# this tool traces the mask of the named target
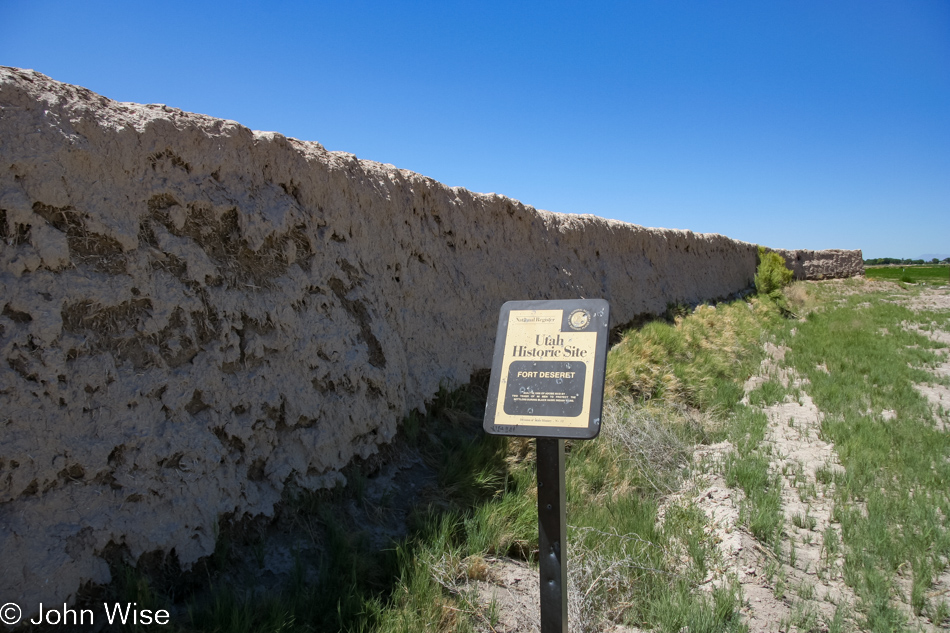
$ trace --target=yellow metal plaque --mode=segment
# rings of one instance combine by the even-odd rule
[[[607,303],[601,300],[509,302],[502,308],[486,412],[485,431],[495,434],[565,437],[594,437],[599,430],[608,327]]]

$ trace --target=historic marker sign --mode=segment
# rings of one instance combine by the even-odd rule
[[[484,423],[484,430],[490,434],[536,437],[538,488],[540,607],[540,633],[568,633],[567,598],[566,499],[564,438],[593,439],[600,431],[609,325],[609,305],[605,300],[557,300],[506,302],[501,308]]]
[[[590,439],[596,437],[600,429],[608,336],[609,307],[605,299],[577,300],[512,301],[503,304],[500,314],[484,426],[486,432],[499,435],[558,438]]]

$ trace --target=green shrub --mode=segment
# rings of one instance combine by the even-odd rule
[[[754,280],[757,292],[760,296],[767,296],[773,299],[781,299],[781,289],[790,284],[794,273],[787,268],[784,258],[776,252],[768,251],[763,247],[758,246],[759,262]]]

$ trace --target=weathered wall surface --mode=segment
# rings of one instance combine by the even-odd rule
[[[785,258],[786,264],[793,272],[796,280],[815,280],[837,278],[843,278],[864,275],[863,255],[861,250],[848,250],[832,249],[819,251],[809,250],[794,250],[774,249]]]
[[[395,435],[397,420],[435,394],[441,381],[466,382],[474,369],[489,367],[498,309],[510,299],[604,297],[611,305],[615,324],[664,310],[669,302],[691,303],[726,296],[751,285],[757,248],[719,235],[652,229],[586,216],[568,216],[539,211],[513,200],[445,186],[420,175],[237,124],[161,106],[119,103],[30,71],[0,69],[0,557],[0,596],[30,608],[72,599],[82,582],[109,582],[109,569],[99,556],[107,546],[123,546],[133,558],[152,550],[173,551],[184,566],[213,551],[215,527],[221,515],[269,514],[289,479],[310,488],[332,485],[349,459],[370,454]]]

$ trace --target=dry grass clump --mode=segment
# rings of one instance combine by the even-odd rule
[[[631,399],[618,397],[605,401],[605,417],[604,433],[609,443],[616,445],[624,456],[624,460],[632,464],[640,482],[645,484],[656,493],[663,495],[673,491],[679,486],[677,471],[689,461],[692,449],[692,442],[686,439],[690,434],[691,421],[670,408],[640,407]]]
[[[741,396],[741,376],[751,371],[749,352],[760,339],[766,323],[780,318],[780,313],[773,302],[753,299],[748,302],[737,302],[715,306],[701,305],[686,317],[676,317],[673,323],[659,321],[651,322],[640,330],[627,332],[608,357],[605,393],[609,397],[628,395],[639,401],[662,399],[668,403],[685,405],[705,410],[713,408],[730,409]]]
[[[796,282],[785,288],[784,293],[790,307],[798,311],[800,308],[810,304],[810,299],[806,285],[802,282]]]

